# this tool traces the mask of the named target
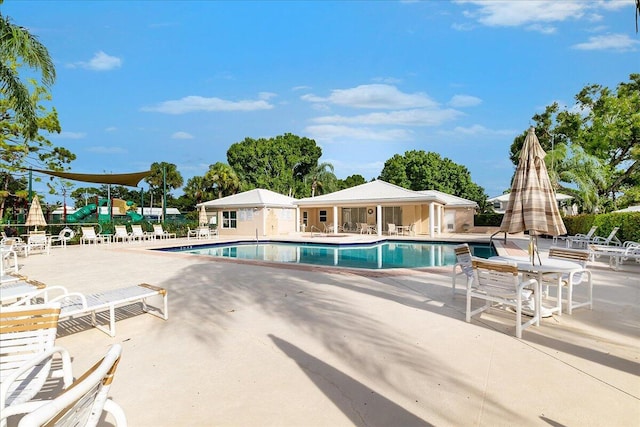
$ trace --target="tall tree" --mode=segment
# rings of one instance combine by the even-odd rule
[[[157,200],[161,200],[164,188],[163,187],[166,183],[167,193],[167,199],[169,199],[171,190],[180,188],[183,184],[183,179],[175,164],[166,162],[153,162],[150,168],[151,174],[146,177],[145,180],[150,186],[150,191]]]
[[[323,162],[314,167],[305,178],[305,181],[310,185],[311,193],[311,197],[313,197],[317,194],[325,194],[333,192],[338,189],[338,181],[334,173],[334,168],[332,164],[325,162]]]
[[[205,175],[205,181],[210,184],[214,193],[217,193],[218,199],[228,195],[236,194],[241,186],[240,180],[235,171],[230,165],[220,162],[210,165]]]
[[[415,191],[426,190],[436,190],[471,200],[476,201],[481,207],[485,205],[487,197],[483,188],[473,182],[470,173],[467,168],[454,162],[447,158],[442,158],[438,153],[413,150],[407,152],[403,155],[395,155],[390,159],[386,161],[379,178],[383,180]]]
[[[354,187],[362,184],[367,183],[366,182],[365,178],[361,175],[357,174],[349,176],[343,180],[339,180],[338,185],[338,190]]]
[[[627,191],[640,185],[640,74],[631,74],[629,82],[620,83],[615,92],[600,85],[587,85],[576,96],[576,105],[568,109],[560,109],[557,103],[547,106],[544,113],[533,115],[536,126],[536,132],[543,148],[549,153],[545,159],[555,188],[561,191],[576,195],[578,204],[586,211],[616,207],[616,199]],[[511,147],[511,158],[515,166],[524,138],[524,134],[516,137]]]
[[[185,206],[189,204],[194,205],[207,200],[211,200],[214,196],[212,183],[203,176],[194,176],[188,180],[184,188],[184,195],[192,201],[188,202],[185,202]]]
[[[317,146],[314,140],[287,133],[276,137],[267,139],[263,138],[257,139],[247,138],[241,142],[233,143],[227,152],[228,164],[236,171],[243,185],[242,191],[256,188],[265,188],[283,194],[301,194],[304,189],[304,177],[308,175],[312,168],[316,166],[322,154],[321,148]]]
[[[33,70],[40,72],[42,85],[49,86],[54,83],[56,76],[55,67],[46,47],[33,35],[25,28],[13,24],[10,18],[0,14],[0,92],[9,102],[10,108],[15,111],[16,120],[23,125],[25,137],[32,138],[38,133],[36,106],[31,100],[29,88],[20,78],[16,64],[24,64]],[[4,1],[0,0],[0,5]]]

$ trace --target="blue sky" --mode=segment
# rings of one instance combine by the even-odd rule
[[[490,197],[507,190],[514,167],[507,158],[512,139],[532,125],[531,117],[555,101],[571,109],[575,95],[587,84],[602,84],[613,89],[633,72],[640,72],[640,35],[635,33],[634,0],[598,1],[283,1],[277,2],[153,1],[5,1],[0,10],[39,37],[55,61],[58,77],[51,94],[64,132],[50,139],[78,155],[71,169],[83,173],[121,173],[146,170],[153,161],[175,162],[185,179],[205,173],[211,163],[226,162],[226,151],[233,142],[288,133],[313,138],[323,149],[322,162],[332,163],[339,179],[358,173],[368,180],[378,176],[388,158],[409,150],[433,151],[466,167]]]

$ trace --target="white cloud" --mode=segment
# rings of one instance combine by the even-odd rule
[[[420,93],[409,94],[399,91],[395,86],[383,84],[373,84],[369,85],[361,85],[354,88],[346,89],[334,89],[328,97],[322,97],[311,94],[303,95],[301,99],[309,102],[320,103],[326,103],[355,108],[396,109],[428,107],[435,108],[437,103],[424,94]]]
[[[114,147],[98,146],[95,146],[91,147],[87,147],[86,151],[95,153],[100,154],[119,154],[125,153],[129,152],[125,149],[121,147]]]
[[[111,126],[106,128],[105,127],[105,132],[113,132],[117,130],[117,127],[113,126]]]
[[[150,107],[143,107],[141,111],[157,112],[169,114],[182,114],[194,112],[211,111],[251,111],[272,109],[274,107],[264,99],[256,100],[229,101],[214,97],[208,98],[197,96],[188,96],[178,100],[165,101]]]
[[[64,131],[58,134],[51,134],[52,139],[53,138],[66,139],[82,139],[86,137],[88,135],[84,132],[72,132]]]
[[[102,51],[100,51],[95,54],[93,58],[87,62],[80,61],[69,65],[72,69],[77,67],[97,71],[106,71],[118,68],[120,68],[122,64],[122,60],[117,57],[108,55]]]
[[[301,85],[300,86],[296,86],[291,89],[293,91],[306,90],[310,90],[311,88],[311,86]]]
[[[611,34],[609,35],[593,36],[586,42],[576,44],[572,46],[574,49],[585,50],[610,50],[623,52],[628,51],[635,51],[638,46],[640,46],[640,41],[631,38],[625,34]]]
[[[465,16],[476,20],[480,23],[489,26],[504,26],[513,27],[542,22],[546,23],[563,21],[569,19],[578,19],[583,16],[584,10],[588,7],[587,2],[547,0],[513,1],[460,0],[459,0],[455,3],[464,4],[471,4],[479,7],[475,10],[463,12]]]
[[[371,125],[391,125],[414,126],[435,126],[447,121],[456,119],[463,114],[459,111],[451,109],[440,110],[418,109],[405,110],[386,112],[380,112],[354,116],[350,117],[337,115],[317,117],[311,121],[316,123],[331,124],[348,124]]]
[[[459,126],[454,128],[451,130],[445,130],[438,132],[441,135],[446,135],[452,137],[464,137],[466,138],[470,136],[480,137],[481,136],[507,136],[511,135],[515,137],[515,136],[519,134],[520,132],[513,130],[505,129],[501,130],[497,130],[489,129],[481,125],[476,124],[469,127],[463,127]]]
[[[180,131],[173,133],[171,136],[172,139],[191,139],[195,138],[189,133],[181,131]]]
[[[398,84],[402,82],[402,80],[398,78],[392,77],[376,77],[372,79],[372,80],[379,83],[390,84]]]
[[[277,94],[269,92],[260,92],[258,95],[259,99],[264,100],[268,100],[272,98],[277,96]]]
[[[343,142],[347,140],[380,141],[389,141],[410,140],[413,134],[409,131],[401,129],[379,130],[375,129],[330,125],[318,125],[316,126],[309,126],[305,128],[305,133],[314,139],[322,141],[334,141]]]
[[[455,108],[467,107],[476,106],[482,103],[482,101],[480,98],[468,95],[454,95],[448,104]]]

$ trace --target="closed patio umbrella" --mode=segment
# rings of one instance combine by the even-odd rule
[[[35,226],[35,230],[36,232],[39,226],[43,227],[47,226],[47,224],[37,195],[35,195],[32,201],[25,223],[26,226]]]
[[[200,226],[204,226],[208,225],[208,220],[205,208],[204,204],[203,206],[202,204],[199,213],[199,224]]]
[[[526,137],[520,154],[518,167],[515,174],[507,207],[500,228],[500,232],[515,233],[528,231],[530,236],[529,250],[532,264],[534,260],[534,255],[537,251],[537,235],[543,234],[554,236],[566,234],[566,229],[559,211],[554,191],[552,187],[544,161],[545,154],[535,134],[535,129],[531,126]]]

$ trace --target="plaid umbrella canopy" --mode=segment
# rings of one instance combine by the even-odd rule
[[[206,212],[205,206],[203,205],[202,204],[199,213],[199,224],[202,226],[206,226],[208,223],[208,218]]]
[[[540,234],[555,236],[566,234],[566,229],[559,211],[554,191],[552,187],[544,161],[545,154],[535,134],[535,130],[532,126],[528,131],[521,151],[506,210],[500,228],[500,232],[515,233],[528,231],[530,236],[530,255],[533,264],[534,253],[537,251],[536,236]]]
[[[39,225],[43,227],[47,226],[47,224],[37,195],[35,195],[32,201],[25,223],[26,226],[35,226],[36,232]]]

